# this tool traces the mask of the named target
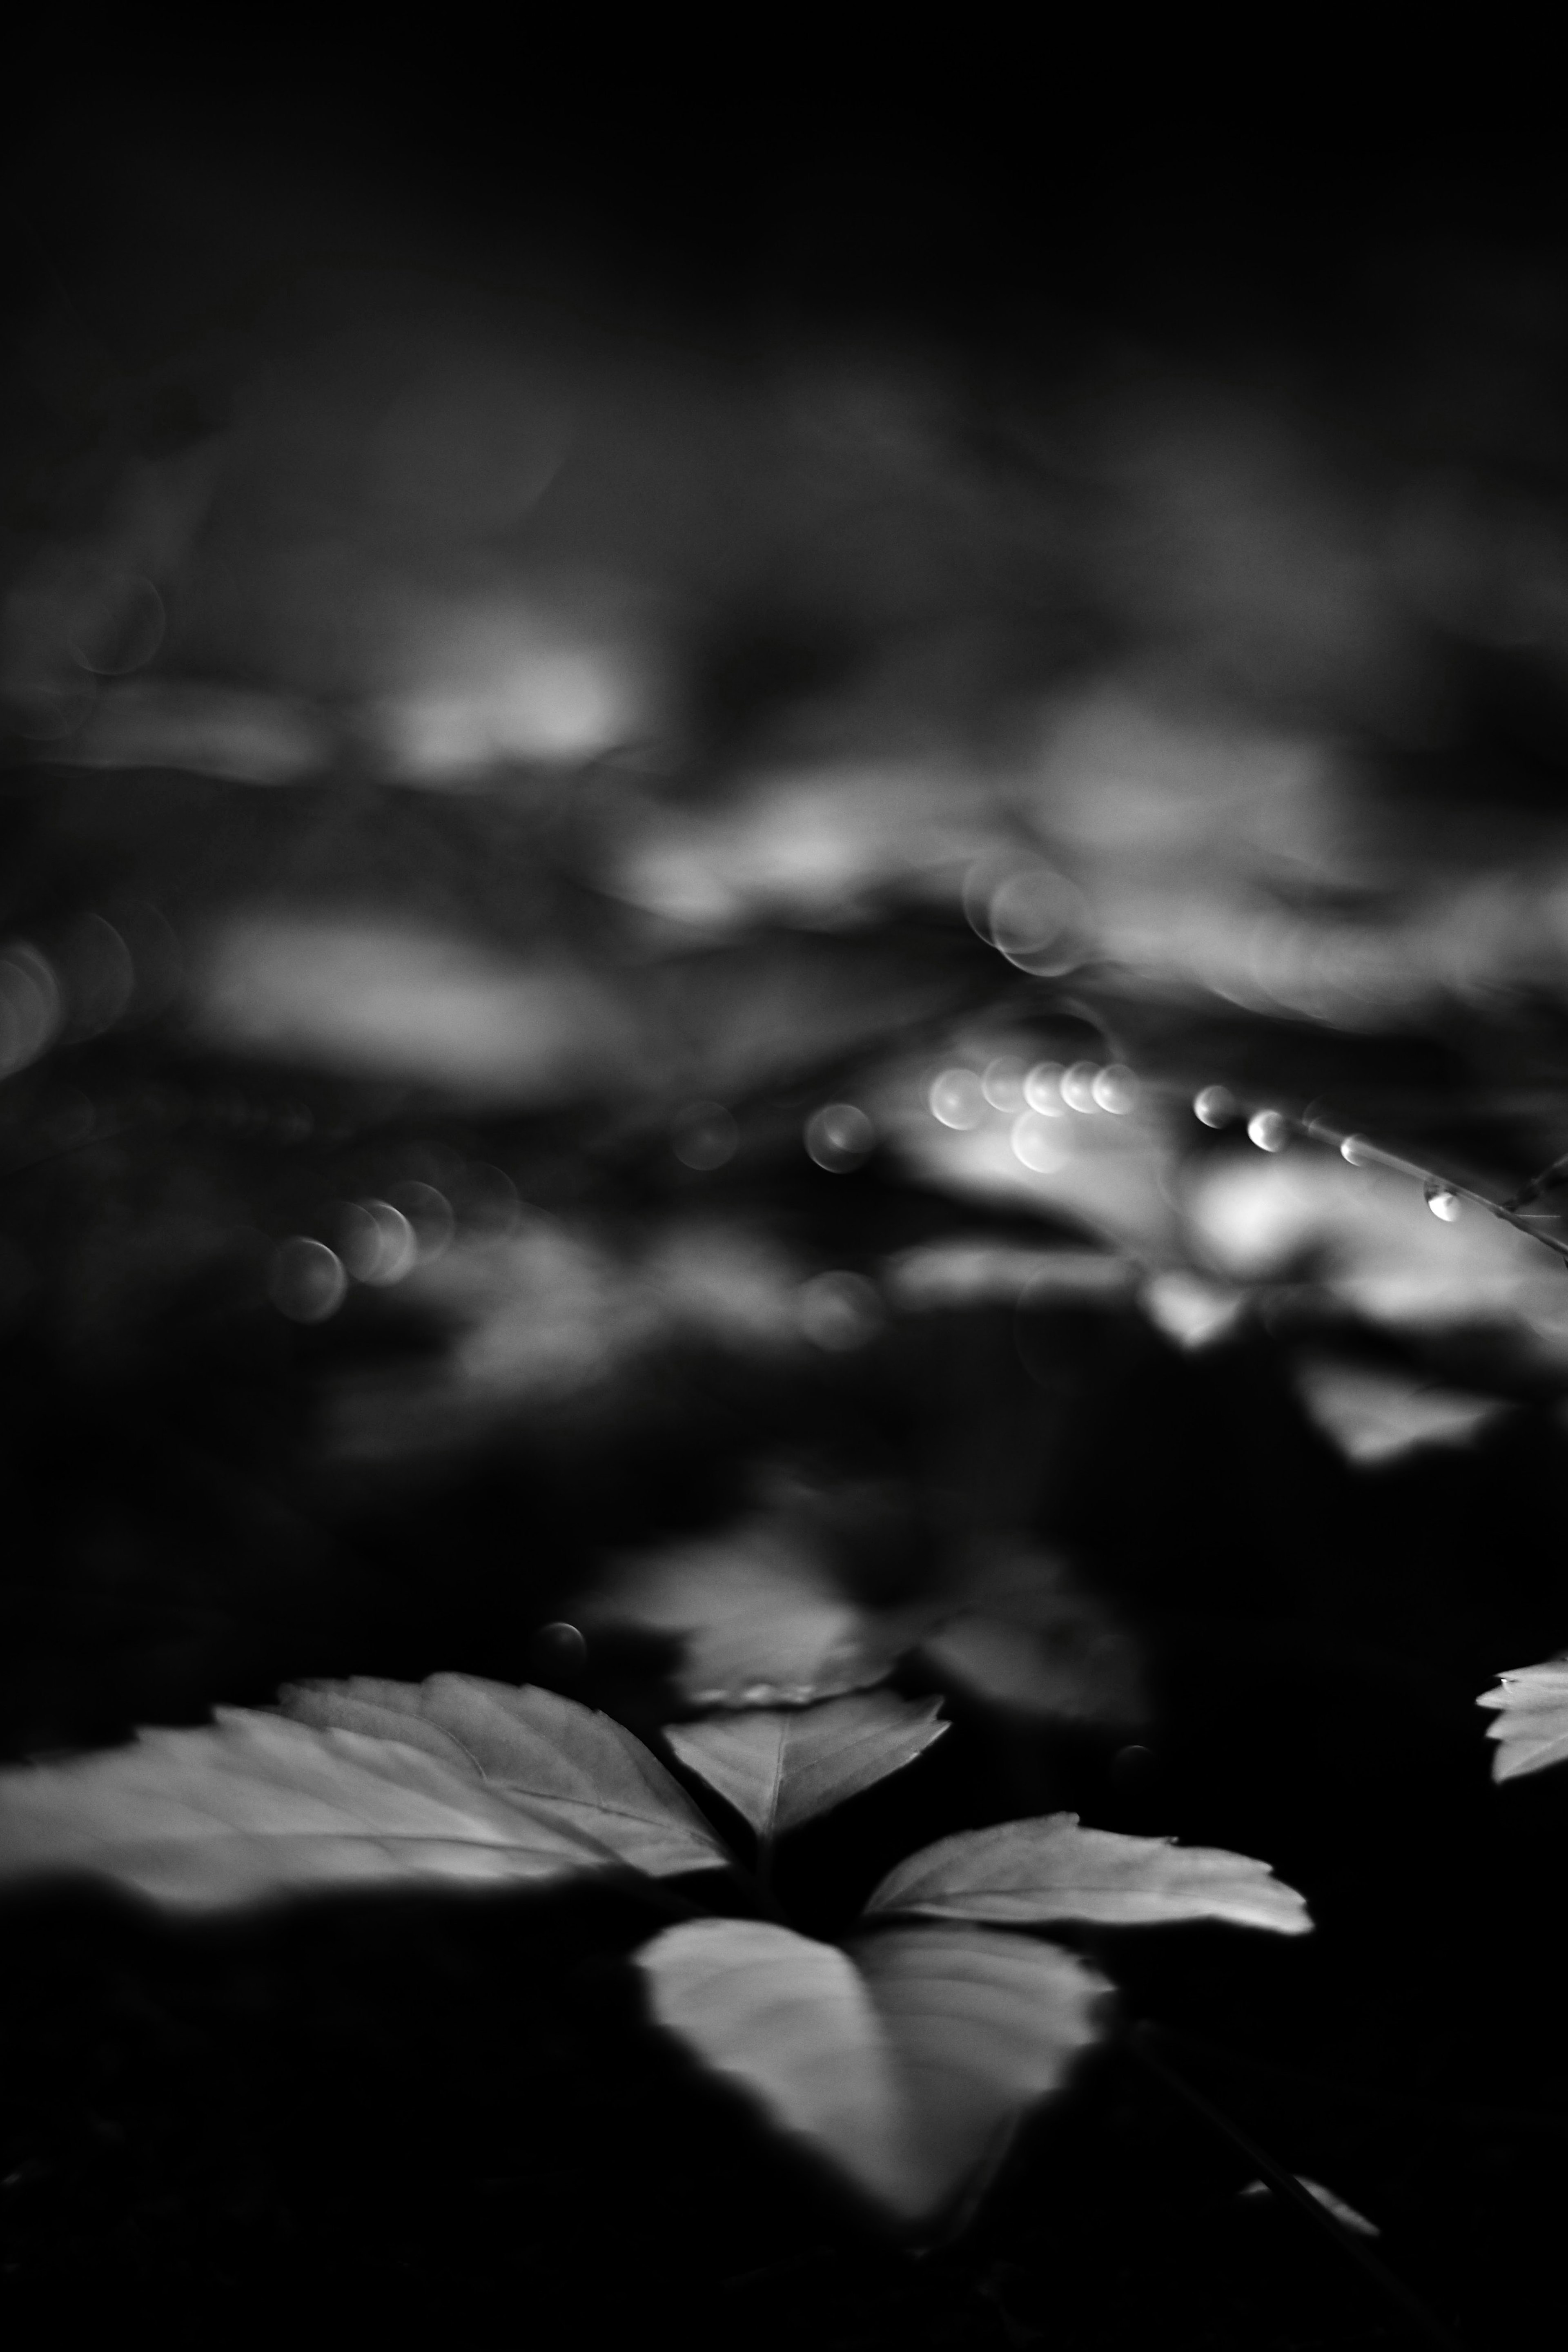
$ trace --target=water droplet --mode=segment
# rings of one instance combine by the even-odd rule
[[[516,1186],[506,1171],[490,1163],[479,1162],[465,1167],[460,1165],[449,1181],[452,1191],[456,1194],[455,1206],[462,1221],[465,1239],[485,1247],[505,1241],[517,1230],[522,1213]]]
[[[809,1341],[829,1352],[844,1352],[862,1347],[876,1336],[885,1318],[882,1299],[872,1282],[849,1271],[832,1271],[817,1276],[802,1286],[799,1297],[800,1326]]]
[[[348,1274],[358,1282],[373,1286],[387,1286],[402,1281],[413,1269],[419,1256],[419,1247],[413,1225],[402,1211],[388,1201],[372,1199],[344,1205],[338,1219],[339,1255]]]
[[[1100,1108],[1113,1114],[1122,1115],[1131,1112],[1135,1107],[1137,1089],[1134,1075],[1125,1066],[1115,1064],[1102,1069],[1092,1086],[1094,1098]]]
[[[80,600],[69,620],[67,634],[68,649],[84,670],[100,676],[123,677],[148,665],[159,649],[166,630],[165,608],[153,582],[141,575],[108,572]]]
[[[1220,1085],[1212,1085],[1203,1088],[1196,1095],[1193,1104],[1194,1113],[1200,1122],[1210,1128],[1219,1128],[1238,1115],[1239,1106],[1229,1089]]]
[[[858,1107],[848,1103],[832,1103],[818,1108],[806,1122],[804,1141],[807,1153],[816,1165],[830,1172],[846,1172],[862,1163],[875,1145],[875,1130],[870,1118]]]
[[[273,1254],[269,1272],[268,1293],[276,1308],[291,1320],[309,1326],[328,1319],[341,1306],[347,1288],[347,1276],[337,1254],[322,1243],[305,1236],[293,1236],[280,1244]]]
[[[966,878],[962,896],[966,911],[975,930],[1018,967],[1041,976],[1061,973],[1082,961],[1086,944],[1087,913],[1081,893],[1066,877],[1040,859],[1013,850],[980,860]]]
[[[1144,1744],[1133,1743],[1119,1748],[1111,1760],[1110,1772],[1113,1784],[1120,1792],[1139,1793],[1148,1789],[1157,1776],[1157,1761],[1153,1751]]]
[[[1351,1166],[1357,1167],[1368,1164],[1373,1155],[1373,1149],[1364,1138],[1357,1135],[1352,1135],[1344,1139],[1339,1147],[1342,1158]]]
[[[1000,1056],[988,1063],[982,1077],[982,1091],[988,1104],[997,1110],[1016,1112],[1024,1107],[1025,1064],[1017,1056]]]
[[[1291,1132],[1289,1122],[1276,1110],[1263,1110],[1253,1115],[1248,1121],[1247,1131],[1249,1138],[1258,1148],[1271,1153],[1283,1150],[1290,1139]]]
[[[933,1116],[942,1124],[956,1130],[969,1130],[979,1125],[987,1108],[981,1080],[971,1068],[954,1066],[942,1071],[931,1081],[926,1098]]]
[[[735,1154],[740,1139],[737,1123],[727,1108],[718,1102],[698,1102],[686,1107],[674,1120],[672,1135],[672,1150],[684,1166],[699,1172],[709,1172],[726,1164]]]
[[[61,1025],[64,1011],[61,988],[51,963],[30,942],[12,941],[0,953],[0,1079],[10,1075],[38,1057],[53,1041]]]
[[[555,1621],[538,1628],[528,1644],[528,1663],[531,1675],[550,1683],[571,1681],[580,1675],[588,1663],[588,1643],[579,1628],[567,1621]]]
[[[1095,1089],[1101,1073],[1098,1066],[1086,1062],[1079,1062],[1066,1070],[1061,1081],[1061,1091],[1063,1099],[1072,1110],[1082,1113],[1092,1113],[1099,1108]]]
[[[413,1232],[421,1263],[441,1256],[451,1244],[455,1222],[452,1208],[444,1195],[433,1185],[411,1178],[388,1188],[391,1203],[407,1221]]]
[[[1024,1081],[1023,1091],[1024,1100],[1030,1109],[1047,1117],[1063,1116],[1065,1107],[1061,1098],[1061,1083],[1064,1069],[1060,1063],[1041,1062],[1030,1070]]]
[[[1013,1153],[1022,1165],[1034,1172],[1044,1174],[1054,1173],[1065,1164],[1069,1155],[1062,1130],[1052,1128],[1041,1115],[1034,1112],[1024,1112],[1014,1124],[1010,1138]]]
[[[1446,1223],[1455,1222],[1460,1214],[1462,1205],[1458,1197],[1438,1180],[1429,1180],[1424,1189],[1426,1202],[1432,1214]]]

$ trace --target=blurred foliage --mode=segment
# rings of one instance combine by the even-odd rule
[[[6,1520],[0,1728],[14,1758],[262,1704],[295,1675],[470,1674],[563,1683],[643,1731],[749,1690],[785,1705],[893,1670],[906,1695],[947,1694],[942,1827],[1071,1804],[1097,1822],[1261,1852],[1328,1899],[1320,1994],[1333,2077],[1404,2052],[1405,2086],[1563,2079],[1525,1926],[1556,1916],[1534,1861],[1546,1811],[1507,1831],[1477,1810],[1485,1755],[1470,1702],[1504,1659],[1561,1649],[1567,1365],[1562,1261],[1442,1183],[1505,1202],[1568,1152],[1567,309],[1556,215],[1478,225],[1315,175],[1312,232],[1289,236],[1223,185],[1208,211],[1105,189],[1099,232],[1051,232],[1016,140],[1017,223],[873,137],[808,169],[765,139],[726,207],[703,166],[612,191],[565,226],[485,158],[373,173],[337,114],[287,158],[256,115],[204,133],[168,91],[127,104],[72,88],[13,159],[0,553],[0,1418]],[[1139,1962],[1198,2034],[1314,2039],[1298,1977],[1244,1976],[1205,1947]],[[528,1961],[577,2039],[543,2066],[576,2097],[603,2020],[549,1956]],[[1370,1138],[1435,1178],[1422,1182],[1249,1124],[1270,1110]],[[1095,2158],[1107,2179],[1188,2159],[1143,2111]],[[1428,1885],[1469,1872],[1476,1913],[1434,1957]],[[1406,2154],[1401,2197],[1447,2214],[1462,2173]],[[634,2093],[661,2121],[674,2095],[652,2061]],[[1302,2126],[1300,2162],[1363,2194]],[[573,2179],[597,2179],[603,2137],[581,2127]],[[1528,1211],[1561,1244],[1555,1177]],[[1105,2271],[1071,2290],[1087,2328]]]

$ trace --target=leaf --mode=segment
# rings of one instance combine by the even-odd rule
[[[841,1697],[800,1712],[755,1712],[668,1728],[665,1736],[676,1755],[738,1811],[762,1839],[770,1839],[831,1808],[904,1767],[940,1738],[948,1727],[938,1720],[939,1696],[912,1703],[883,1691]]]
[[[1216,1272],[1239,1284],[1292,1282],[1306,1275],[1339,1305],[1372,1323],[1416,1335],[1479,1324],[1510,1336],[1525,1360],[1561,1363],[1568,1348],[1568,1307],[1561,1270],[1538,1242],[1469,1205],[1457,1223],[1441,1223],[1429,1213],[1419,1184],[1379,1165],[1348,1165],[1340,1154],[1300,1141],[1277,1156],[1248,1150],[1205,1155],[1184,1183],[1186,1211],[1194,1251]]]
[[[1178,1847],[1172,1841],[1082,1828],[1075,1814],[1060,1813],[946,1837],[904,1861],[878,1885],[864,1914],[915,1913],[932,1917],[985,1920],[1021,1927],[1071,1919],[1113,1925],[1145,1925],[1207,1918],[1285,1933],[1307,1932],[1312,1925],[1302,1896],[1273,1877],[1266,1863],[1222,1850]]]
[[[1500,1743],[1493,1760],[1493,1776],[1497,1782],[1534,1772],[1568,1760],[1568,1654],[1500,1675],[1499,1689],[1480,1695],[1478,1705],[1499,1711],[1498,1719],[1488,1727],[1488,1737]]]
[[[298,1721],[409,1743],[477,1776],[514,1805],[524,1805],[530,1819],[550,1825],[611,1861],[658,1876],[727,1864],[727,1850],[675,1780],[648,1749],[613,1719],[568,1697],[528,1685],[519,1688],[447,1672],[416,1685],[365,1677],[294,1686],[281,1696],[285,1711]]]
[[[210,1728],[142,1731],[130,1747],[57,1763],[20,1767],[0,1774],[0,1878],[87,1871],[165,1904],[213,1909],[316,1888],[403,1882],[501,1885],[545,1882],[606,1864],[606,1852],[549,1818],[531,1814],[476,1778],[417,1747],[346,1730],[324,1731],[257,1710],[222,1709]]]
[[[1033,1210],[1055,1221],[1066,1220],[1119,1250],[1157,1261],[1176,1255],[1175,1155],[1163,1116],[1152,1106],[1121,1117],[1097,1110],[1043,1117],[1015,1097],[1005,1110],[992,1106],[981,1089],[982,1074],[995,1059],[1032,1058],[1030,1037],[977,1033],[953,1042],[947,1076],[974,1093],[958,1128],[932,1109],[933,1070],[927,1055],[891,1072],[869,1106],[895,1158],[916,1181],[950,1196],[1003,1210]],[[1136,1273],[1110,1257],[1084,1283],[1082,1256],[1077,1252],[1041,1283],[1040,1306],[1068,1301],[1117,1308],[1133,1295]]]
[[[683,1696],[695,1706],[802,1706],[883,1681],[914,1634],[892,1612],[881,1622],[846,1596],[811,1544],[763,1515],[742,1522],[721,1536],[628,1560],[615,1584],[591,1608],[597,1622],[632,1624],[685,1636],[685,1650],[678,1679]]]
[[[638,1955],[655,2017],[706,2065],[741,2087],[779,2127],[806,2142],[869,2195],[908,2221],[923,2220],[946,2203],[1024,2107],[1061,2084],[1073,2058],[1097,2037],[1104,1979],[1061,1948],[973,1927],[921,1927],[877,1933],[847,1952],[763,1921],[695,1921],[669,1930]]]
[[[1140,1727],[1145,1717],[1139,1660],[1132,1639],[1094,1595],[1079,1589],[1067,1565],[1051,1553],[1009,1545],[978,1559],[960,1588],[961,1606],[921,1640],[922,1656],[936,1672],[995,1706],[1029,1718]]]
[[[1294,1384],[1312,1420],[1351,1463],[1373,1465],[1399,1458],[1420,1446],[1465,1444],[1508,1409],[1500,1400],[1448,1389],[1375,1367],[1344,1363],[1333,1359],[1310,1357],[1297,1362]]]

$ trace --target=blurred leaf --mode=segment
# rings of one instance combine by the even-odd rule
[[[101,768],[167,767],[198,772],[206,776],[262,784],[287,783],[329,767],[334,751],[329,730],[318,713],[296,698],[187,680],[152,678],[111,686],[101,691],[90,717],[57,756],[66,764]]]
[[[627,1858],[603,1831],[620,1824],[588,1809],[520,1804],[466,1766],[438,1759],[428,1739],[413,1744],[351,1729],[323,1729],[270,1714],[224,1708],[211,1728],[142,1731],[131,1747],[62,1762],[19,1767],[0,1775],[0,1878],[88,1872],[167,1905],[211,1909],[304,1892],[386,1883],[484,1885],[545,1883]],[[674,1819],[660,1854],[649,1837],[650,1869],[690,1869],[722,1859],[716,1842],[688,1831],[684,1852]]]
[[[799,1713],[757,1712],[670,1728],[665,1735],[675,1754],[739,1811],[761,1838],[771,1839],[841,1802],[910,1763],[949,1727],[937,1720],[941,1700],[905,1701],[888,1692],[874,1692],[835,1699]]]
[[[759,1516],[721,1536],[629,1559],[590,1612],[601,1622],[627,1624],[685,1636],[685,1651],[677,1679],[684,1696],[695,1706],[800,1706],[880,1683],[915,1636],[900,1617],[874,1618],[841,1592],[826,1562],[798,1535]]]
[[[974,857],[1006,835],[1006,816],[969,768],[949,770],[921,761],[832,761],[777,772],[739,784],[716,809],[681,812],[654,807],[620,825],[612,838],[607,885],[635,902],[681,920],[727,929],[769,918],[837,925],[863,913],[865,898],[892,886],[950,903]]]
[[[1058,1097],[1050,1114],[1030,1108],[1023,1094],[1003,1089],[1004,1108],[982,1093],[983,1075],[1003,1065],[1026,1069],[1041,1051],[1034,1036],[998,1034],[955,1038],[942,1056],[930,1055],[892,1069],[867,1105],[898,1158],[917,1181],[960,1199],[1065,1219],[1116,1248],[1157,1261],[1171,1256],[1178,1237],[1172,1188],[1176,1160],[1166,1119],[1158,1104],[1142,1105],[1126,1113],[1070,1108]],[[1043,1269],[1048,1297],[1059,1281],[1065,1292],[1115,1305],[1126,1295],[1134,1276],[1113,1259],[1091,1267],[1080,1253],[1063,1253],[1055,1268]],[[944,1117],[932,1106],[944,1083],[956,1099]]]
[[[1294,1384],[1312,1420],[1350,1462],[1365,1465],[1394,1460],[1422,1445],[1466,1444],[1508,1409],[1500,1400],[1438,1388],[1380,1368],[1312,1357],[1297,1361]]]
[[[726,1864],[728,1853],[676,1781],[643,1745],[612,1718],[570,1698],[531,1685],[517,1688],[456,1674],[439,1674],[414,1686],[370,1677],[296,1686],[283,1694],[282,1705],[292,1718],[319,1727],[407,1742],[469,1770],[528,1814],[600,1855],[656,1876]]]
[[[870,2195],[907,2221],[926,2218],[948,2200],[1007,2126],[1030,2102],[1061,2084],[1072,2059],[1094,2040],[1104,1980],[1057,1948],[973,1928],[910,1928],[864,1937],[849,1954],[766,1922],[714,1919],[670,1929],[638,1955],[656,2019],[711,2068],[741,2086],[779,2126],[806,2141]]]
[[[1099,1723],[1134,1728],[1145,1718],[1140,1664],[1134,1642],[1098,1600],[1077,1587],[1064,1561],[1030,1547],[1010,1546],[982,1560],[960,1588],[965,1605],[922,1638],[921,1655],[936,1671],[991,1705],[1040,1720]]]
[[[1477,1704],[1499,1711],[1498,1719],[1488,1727],[1488,1737],[1500,1744],[1493,1760],[1493,1778],[1499,1781],[1537,1771],[1568,1759],[1568,1654],[1532,1666],[1502,1674],[1498,1689],[1481,1695]]]
[[[882,1277],[895,1307],[907,1313],[967,1307],[1027,1303],[1032,1311],[1049,1305],[1120,1303],[1134,1286],[1137,1271],[1124,1260],[1100,1250],[1027,1248],[986,1238],[957,1237],[905,1250],[885,1263]]]
[[[1189,1180],[1185,1193],[1189,1230],[1199,1253],[1220,1273],[1238,1282],[1313,1281],[1352,1312],[1394,1329],[1420,1332],[1469,1323],[1511,1327],[1528,1352],[1560,1364],[1568,1360],[1568,1291],[1561,1265],[1528,1236],[1467,1202],[1457,1223],[1432,1216],[1418,1183],[1375,1165],[1349,1166],[1340,1156],[1304,1143],[1278,1153],[1214,1154]]]
[[[446,1096],[497,1104],[559,1105],[635,1082],[644,1055],[636,1014],[606,982],[563,955],[504,955],[457,928],[349,910],[329,914],[257,911],[231,917],[213,933],[196,976],[193,1009],[197,1028],[214,1043],[233,1050],[365,1079],[424,1084]]]
[[[1128,1926],[1207,1918],[1294,1935],[1311,1928],[1304,1899],[1255,1859],[1219,1850],[1178,1847],[1169,1841],[1082,1828],[1075,1814],[1061,1813],[948,1837],[904,1861],[879,1885],[866,1906],[867,1914],[896,1912],[1027,1926],[1070,1919]]]

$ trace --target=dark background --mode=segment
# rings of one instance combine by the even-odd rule
[[[1107,1825],[1228,1844],[1266,1857],[1309,1894],[1319,1932],[1279,1950],[1214,1929],[1122,1938],[1106,1961],[1180,2069],[1280,2161],[1370,2211],[1391,2268],[1482,2344],[1552,2283],[1565,2053],[1555,1958],[1563,1799],[1551,1779],[1497,1790],[1472,1702],[1501,1669],[1564,1641],[1555,1380],[1454,1340],[1448,1370],[1514,1409],[1471,1449],[1347,1465],[1290,1384],[1291,1329],[1264,1316],[1211,1353],[1184,1353],[1133,1307],[1052,1319],[1020,1352],[1014,1317],[978,1304],[800,1371],[682,1344],[586,1409],[525,1411],[409,1477],[327,1459],[319,1402],[332,1380],[438,1360],[440,1338],[385,1299],[299,1329],[268,1304],[265,1248],[322,1200],[375,1184],[388,1155],[429,1141],[504,1169],[528,1201],[599,1231],[659,1231],[689,1211],[665,1115],[718,1086],[673,1083],[627,1134],[593,1089],[498,1108],[322,1064],[247,1055],[193,1032],[155,990],[97,1037],[67,1042],[6,1080],[5,1740],[11,1757],[110,1744],[137,1725],[263,1703],[289,1676],[539,1672],[530,1644],[608,1556],[724,1525],[780,1447],[807,1458],[830,1489],[870,1487],[884,1517],[845,1543],[862,1598],[920,1584],[944,1478],[981,1524],[994,1518],[1077,1560],[1135,1643],[1155,1696],[1130,1743],[1119,1730],[1028,1721],[956,1691],[956,1729],[927,1763],[801,1847],[825,1927],[910,1843],[987,1819],[1066,1804]],[[290,288],[381,270],[466,273],[632,389],[644,372],[725,385],[742,403],[794,355],[849,346],[946,387],[941,455],[898,510],[924,515],[960,467],[985,512],[1070,518],[1004,562],[968,522],[962,585],[933,593],[979,615],[956,664],[954,726],[973,704],[1135,666],[1156,646],[1245,709],[1349,740],[1397,862],[1453,816],[1456,871],[1554,843],[1568,769],[1568,667],[1544,625],[1533,638],[1489,625],[1489,517],[1568,501],[1568,230],[1558,156],[1531,130],[1460,103],[1276,119],[1289,71],[1259,58],[1239,104],[1198,65],[1150,129],[1133,97],[1158,88],[1158,60],[936,57],[861,94],[838,74],[838,36],[764,26],[757,56],[564,58],[546,38],[518,64],[481,52],[361,58],[257,33],[260,53],[200,79],[41,40],[12,101],[5,242],[6,580],[90,540],[135,464],[225,444]],[[497,2308],[544,2338],[613,2325],[835,2343],[1296,2345],[1418,2340],[1288,2217],[1238,2196],[1253,2169],[1231,2144],[1113,2047],[1040,2125],[977,2237],[920,2269],[883,2243],[642,2022],[628,1969],[647,1922],[629,1903],[398,1899],[177,1932],[89,1889],[11,1898],[7,1923],[7,2273],[27,2323],[54,2328],[82,2299],[154,2305],[165,2331],[469,2323]],[[278,899],[354,896],[454,908],[487,939],[578,940],[581,865],[491,796],[419,795],[344,761],[274,796],[168,761],[84,770],[11,737],[4,782],[6,935],[47,936],[131,885],[193,939],[258,872]],[[1194,384],[1284,416],[1352,497],[1459,477],[1482,519],[1465,595],[1438,609],[1413,595],[1413,653],[1359,671],[1326,652],[1233,661],[1228,605],[1186,635],[1091,555],[1103,539],[1103,404],[1184,398]],[[1520,1180],[1563,1148],[1561,1007],[1549,984],[1381,1029],[1182,1001],[1132,986],[1095,1000],[1130,1060],[1177,1087],[1220,1076],[1310,1093]],[[670,807],[722,804],[798,702],[857,682],[906,626],[892,592],[790,569],[763,531],[751,569],[695,503],[601,545],[684,571]],[[804,1166],[801,1110],[920,1033],[914,973],[956,1018],[1015,984],[956,919],[895,909],[873,931],[894,980],[885,1029],[841,1045],[808,1036],[789,1085],[745,1072],[731,1098],[747,1140],[718,1193],[817,1263],[873,1270],[888,1249],[981,1231],[1039,1235],[879,1156],[844,1179]],[[189,675],[284,693],[315,674],[239,619],[203,640],[193,591]],[[656,1720],[660,1660],[611,1643],[580,1694]],[[768,970],[787,925],[760,921],[694,985],[702,1036],[750,955]],[[124,1131],[108,1162],[70,1140],[78,1097]],[[175,1175],[220,1247],[160,1223]],[[1082,1015],[1025,991],[1041,1050]],[[837,945],[806,927],[806,959],[825,971]]]

